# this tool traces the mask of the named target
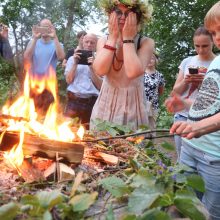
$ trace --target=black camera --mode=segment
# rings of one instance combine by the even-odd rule
[[[189,70],[189,74],[198,74],[199,70],[198,72],[198,68],[194,67],[189,67],[188,70]]]
[[[87,65],[91,65],[91,63],[88,63],[88,58],[93,56],[93,52],[88,50],[77,50],[77,53],[80,53],[80,60],[79,58],[78,64]]]

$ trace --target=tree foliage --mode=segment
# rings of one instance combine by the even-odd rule
[[[218,1],[214,0],[188,0],[190,1],[172,0],[169,1],[165,0],[154,0],[153,3],[154,8],[153,19],[149,26],[145,27],[144,33],[154,39],[156,43],[156,46],[160,54],[161,58],[161,62],[159,68],[166,78],[168,87],[172,87],[178,72],[178,67],[182,59],[190,55],[194,54],[193,42],[192,40],[194,31],[200,26],[203,25],[203,22],[206,12]]]

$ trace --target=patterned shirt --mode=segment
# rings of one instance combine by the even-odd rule
[[[147,101],[149,101],[152,103],[153,109],[158,110],[159,108],[159,87],[164,86],[165,84],[164,75],[157,71],[154,72],[156,73],[149,74],[145,72],[144,77],[144,84],[146,97]]]
[[[210,65],[201,86],[199,91],[194,102],[189,111],[189,115],[188,120],[192,123],[215,115],[220,113],[220,56],[217,56]],[[183,141],[186,142],[195,148],[211,154],[220,158],[220,130],[204,135],[199,138],[194,138],[190,140],[183,138]],[[220,123],[217,120],[216,123]]]

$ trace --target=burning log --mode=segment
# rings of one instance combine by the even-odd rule
[[[28,134],[25,133],[24,138],[23,146],[23,151],[24,155],[34,156],[46,158],[54,160],[56,160],[56,153],[58,153],[61,158],[61,162],[77,163],[81,163],[81,162],[83,158],[84,150],[84,146],[82,143],[66,142],[57,141],[44,138]],[[11,150],[12,147],[19,142],[19,133],[15,132],[5,132],[2,141],[0,145],[0,151],[7,151]]]

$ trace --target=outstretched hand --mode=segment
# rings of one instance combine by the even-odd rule
[[[164,104],[166,107],[168,112],[173,113],[174,113],[184,110],[186,108],[186,104],[183,98],[179,95],[173,92],[172,92],[170,97],[165,100]]]

